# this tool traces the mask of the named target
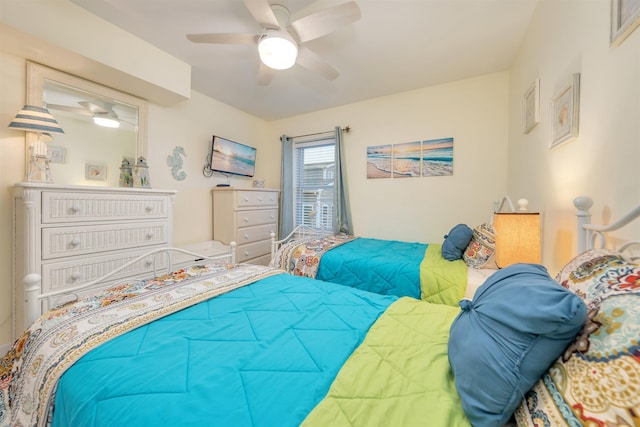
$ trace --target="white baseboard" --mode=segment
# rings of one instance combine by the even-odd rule
[[[11,348],[11,344],[7,343],[8,344],[0,344],[0,357],[4,356],[10,349]]]

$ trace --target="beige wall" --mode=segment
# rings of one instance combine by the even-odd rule
[[[271,123],[271,140],[277,141],[282,133],[293,136],[331,130],[337,125],[351,127],[351,133],[345,134],[346,152],[348,165],[347,174],[355,234],[371,237],[427,242],[438,242],[456,223],[467,223],[475,226],[489,219],[494,200],[502,197],[506,189],[508,73],[503,72],[416,90],[277,121]],[[394,179],[366,179],[366,147],[371,146],[441,138],[454,137],[454,172],[453,176]]]
[[[596,201],[592,210],[594,223],[606,223],[625,214],[640,202],[640,175],[639,171],[640,149],[640,30],[636,30],[620,47],[609,47],[609,32],[610,0],[570,1],[543,1],[539,4],[523,44],[512,68],[509,92],[509,124],[508,191],[512,198],[528,197],[532,208],[544,213],[543,244],[543,263],[553,272],[559,270],[577,251],[575,211],[571,202],[576,196],[589,195]],[[549,150],[551,98],[572,73],[581,73],[580,116],[579,137],[573,141]],[[536,78],[540,78],[540,122],[528,135],[522,132],[522,102],[525,91]],[[626,226],[616,236],[640,238],[640,224]]]

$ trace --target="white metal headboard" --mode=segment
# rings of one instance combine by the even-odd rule
[[[605,238],[604,233],[617,230],[623,227],[631,222],[635,219],[640,218],[640,204],[631,211],[618,220],[609,225],[594,225],[590,223],[591,217],[590,209],[593,205],[593,201],[590,197],[582,196],[574,199],[573,204],[578,209],[577,213],[578,233],[578,254],[588,249],[592,249],[597,247],[602,248],[605,246]],[[640,245],[640,240],[630,240],[617,249],[620,253],[621,252],[633,245]],[[599,240],[599,246],[596,246],[596,240]]]

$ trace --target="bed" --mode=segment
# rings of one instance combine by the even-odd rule
[[[500,426],[514,419],[521,425],[638,425],[640,374],[638,357],[640,264],[620,254],[603,249],[590,249],[580,253],[558,276],[562,285],[550,278],[542,266],[517,264],[494,273],[477,291],[473,300],[463,300],[458,307],[390,295],[382,295],[287,273],[271,267],[229,264],[194,265],[156,278],[128,282],[44,313],[16,342],[0,364],[0,425],[98,426],[102,425],[341,426]],[[580,385],[597,386],[596,392],[576,393]],[[575,384],[591,374],[591,381]],[[593,262],[606,256],[607,262]]]
[[[288,236],[279,241],[272,236],[272,258],[269,265],[296,275],[314,278],[385,295],[407,296],[428,301],[456,306],[462,297],[472,298],[475,291],[497,268],[492,256],[495,241],[487,223],[473,230],[463,224],[457,224],[446,236],[442,243],[422,243],[368,238],[342,234],[333,235],[303,226],[296,227]],[[452,255],[443,258],[443,253]]]

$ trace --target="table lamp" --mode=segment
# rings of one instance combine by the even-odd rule
[[[28,181],[36,181],[53,182],[49,165],[50,160],[46,144],[43,140],[42,135],[44,134],[50,137],[52,133],[65,133],[55,119],[46,108],[26,104],[9,124],[9,128],[33,132],[37,133],[37,140],[29,147],[30,155],[26,176]]]
[[[512,212],[495,212],[493,226],[495,231],[496,247],[496,264],[501,268],[517,263],[533,263],[537,264],[541,262],[540,237],[540,214],[536,212],[531,212],[527,211],[528,202],[524,198],[517,202],[519,207],[517,210],[513,209],[513,205],[509,202]]]

